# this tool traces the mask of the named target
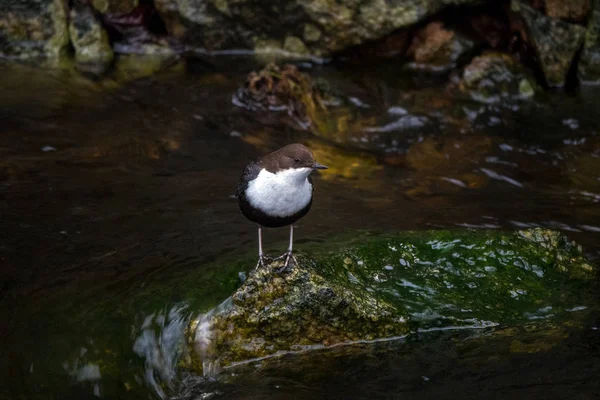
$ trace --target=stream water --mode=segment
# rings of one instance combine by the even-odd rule
[[[529,102],[484,103],[447,91],[442,80],[404,71],[397,65],[301,65],[304,70],[334,86],[345,105],[338,108],[333,126],[316,134],[293,129],[289,124],[265,123],[231,101],[253,66],[248,59],[223,56],[213,60],[187,60],[155,75],[126,82],[110,76],[100,79],[65,71],[44,71],[0,63],[0,239],[2,334],[0,399],[160,398],[203,399],[356,398],[596,398],[600,392],[600,319],[593,313],[577,314],[561,328],[501,326],[500,334],[485,341],[485,333],[450,329],[416,334],[400,340],[308,352],[241,366],[237,370],[213,377],[195,376],[177,369],[178,345],[190,316],[211,309],[230,295],[253,265],[237,266],[235,260],[251,258],[256,249],[256,228],[240,215],[234,195],[240,172],[249,160],[291,142],[305,142],[330,169],[314,177],[315,199],[311,212],[297,225],[295,246],[326,241],[328,237],[356,230],[386,232],[432,229],[515,229],[540,226],[556,229],[579,243],[593,260],[600,254],[600,88],[586,86],[572,93],[546,93]],[[287,230],[267,230],[263,236],[268,254],[284,251]],[[511,351],[514,337],[522,337],[524,351]],[[588,310],[599,304],[597,294],[587,306]]]

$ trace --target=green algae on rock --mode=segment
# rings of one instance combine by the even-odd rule
[[[548,17],[525,4],[519,0],[513,0],[510,7],[521,16],[527,28],[528,39],[534,49],[547,82],[550,87],[561,87],[565,84],[565,80],[573,61],[583,42],[585,34],[585,28],[579,25]]]
[[[459,87],[461,91],[469,94],[473,99],[487,103],[496,103],[505,100],[519,100],[531,98],[535,93],[537,86],[534,82],[533,78],[526,72],[520,64],[509,55],[501,53],[487,51],[480,56],[474,58],[470,64],[466,66],[463,72]]]
[[[0,15],[0,55],[23,59],[41,57],[57,58],[65,54],[68,49],[69,41],[67,22],[67,2],[63,0],[44,1],[28,0],[9,0],[2,2],[2,11]]]
[[[388,338],[406,334],[410,331],[456,327],[487,328],[502,324],[522,324],[533,320],[553,318],[587,302],[585,289],[595,272],[582,254],[580,248],[555,232],[543,229],[509,233],[497,231],[449,231],[407,232],[395,235],[369,235],[329,241],[330,250],[322,248],[307,257],[300,257],[298,264],[281,274],[274,271],[281,265],[277,262],[254,270],[240,288],[218,307],[191,321],[187,337],[194,354],[182,365],[207,372],[217,366],[225,367],[250,359],[272,355],[283,352],[350,342]]]

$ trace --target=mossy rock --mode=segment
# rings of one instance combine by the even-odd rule
[[[323,102],[323,97],[320,91],[314,86],[311,77],[299,71],[297,67],[291,64],[281,66],[271,63],[258,72],[251,72],[247,77],[244,87],[240,88],[234,96],[234,104],[256,113],[264,122],[281,122],[289,124],[298,129],[304,130],[309,128],[321,119],[327,110]]]
[[[473,54],[477,46],[476,42],[452,29],[445,27],[443,23],[439,21],[435,21],[430,23],[417,32],[410,46],[407,51],[407,55],[415,61],[408,64],[408,68],[420,69],[428,71],[439,72],[447,71],[457,66],[461,60],[465,59]]]
[[[513,0],[510,7],[521,16],[527,29],[528,40],[536,54],[548,85],[554,87],[560,87],[564,85],[573,61],[583,42],[585,34],[585,27],[548,17],[537,11],[520,0]]]
[[[126,14],[131,12],[139,5],[139,0],[92,0],[91,3],[95,9],[104,14]]]
[[[475,100],[487,103],[496,103],[508,100],[525,100],[533,97],[539,89],[531,75],[525,71],[521,65],[509,55],[501,53],[488,51],[480,56],[474,58],[470,64],[465,67],[459,84],[459,87],[462,92],[468,94]]]
[[[71,41],[75,50],[75,56],[78,63],[102,64],[105,65],[110,63],[114,59],[114,54],[109,41],[108,35],[98,17],[94,12],[90,5],[76,1],[73,6],[70,13],[70,19],[69,30]]]
[[[63,0],[44,1],[28,0],[3,0],[0,15],[0,55],[22,59],[45,57],[57,58],[63,55],[68,51],[69,39],[67,24],[68,18],[67,2]]]
[[[446,231],[410,232],[394,235],[371,235],[333,240],[306,256],[302,256],[284,272],[279,271],[281,261],[256,268],[238,290],[218,307],[192,320],[187,335],[193,355],[183,362],[184,366],[208,372],[243,361],[295,350],[359,341],[383,339],[403,335],[415,330],[462,326],[471,328],[492,327],[502,324],[516,325],[565,313],[589,301],[585,289],[593,278],[594,270],[582,254],[581,248],[556,232],[542,229],[509,233],[496,231]]]
[[[167,26],[168,31],[189,45],[210,50],[249,49],[258,51],[284,51],[294,55],[308,55],[326,57],[352,47],[385,37],[400,28],[409,27],[448,6],[464,4],[478,4],[481,0],[413,0],[398,2],[387,2],[375,0],[333,2],[321,0],[274,2],[266,0],[242,0],[238,1],[216,0],[156,0],[155,4]]]
[[[578,70],[579,76],[584,83],[596,83],[600,82],[600,0],[594,0],[593,10],[592,11],[587,28],[585,39]]]

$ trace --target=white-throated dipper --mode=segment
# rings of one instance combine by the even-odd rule
[[[305,216],[310,209],[312,204],[313,190],[312,181],[309,175],[316,169],[328,169],[325,165],[320,164],[315,161],[312,152],[305,146],[301,144],[291,144],[265,155],[248,164],[243,171],[237,190],[237,195],[241,211],[246,218],[258,224],[259,265],[263,265],[262,234],[262,227],[276,228],[290,225],[290,240],[287,252],[281,257],[285,256],[284,270],[287,266],[292,255],[293,235],[293,223]]]

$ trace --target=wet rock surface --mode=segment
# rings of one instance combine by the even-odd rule
[[[288,266],[288,271],[278,272],[283,266],[283,262],[274,262],[253,271],[241,288],[237,290],[230,300],[221,306],[224,310],[193,323],[191,327],[194,333],[191,339],[204,368],[211,363],[222,365],[268,355],[281,351],[298,350],[316,345],[326,345],[359,340],[370,340],[400,335],[408,331],[405,319],[397,309],[382,299],[358,286],[349,286],[328,280],[321,275],[317,266],[303,259],[299,265]]]
[[[67,50],[69,43],[67,20],[68,11],[66,2],[62,0],[44,1],[28,0],[24,1],[16,0],[2,1],[0,16],[0,54],[8,57],[27,58],[46,56],[55,58],[64,54]]]
[[[542,229],[512,233],[490,232],[411,232],[390,236],[369,236],[339,243],[339,249],[300,257],[298,263],[288,267],[288,271],[278,272],[282,265],[279,261],[255,269],[235,293],[218,307],[192,320],[188,337],[194,354],[187,362],[187,366],[210,373],[238,362],[279,353],[355,341],[381,339],[405,334],[416,328],[429,328],[451,324],[455,326],[487,327],[541,318],[570,306],[557,304],[556,290],[551,283],[556,279],[570,279],[572,283],[593,278],[593,268],[582,255],[581,248],[556,232]],[[566,297],[571,302],[582,301],[574,291]]]
[[[155,3],[163,16],[170,32],[175,32],[178,38],[194,46],[215,50],[235,48],[253,49],[259,51],[279,51],[283,50],[299,53],[308,53],[318,56],[327,56],[333,53],[365,42],[382,38],[399,28],[410,26],[450,5],[479,3],[472,0],[436,0],[427,2],[416,0],[398,3],[369,0],[356,2],[327,2],[320,0],[313,0],[306,2],[294,2],[276,3],[261,0],[239,1],[160,0]]]
[[[234,105],[259,113],[259,117],[267,118],[276,117],[282,113],[292,119],[284,118],[300,129],[307,129],[319,118],[318,114],[326,111],[320,91],[314,85],[310,76],[299,71],[296,66],[289,64],[280,67],[275,64],[270,64],[258,72],[251,72],[248,76],[244,87],[239,89],[233,99]]]
[[[486,103],[496,103],[507,100],[527,99],[534,96],[537,86],[532,78],[514,58],[506,54],[494,52],[487,52],[479,56],[474,58],[470,64],[464,68],[459,84],[459,87],[462,92],[467,93],[474,99]]]
[[[552,18],[558,18],[573,21],[584,22],[588,16],[591,8],[591,4],[593,0],[572,0],[568,1],[560,0],[545,0],[545,7],[547,15]]]
[[[513,0],[511,4],[512,10],[516,12],[522,17],[525,24],[528,38],[527,39],[534,49],[547,82],[549,86],[560,87],[564,85],[570,68],[577,52],[580,48],[584,40],[585,28],[579,25],[548,17],[525,4],[519,0]]]
[[[438,71],[443,71],[451,69],[455,67],[461,58],[468,57],[475,49],[476,43],[470,39],[460,34],[453,30],[446,28],[442,22],[431,22],[416,34],[407,52],[408,56],[413,58],[414,62],[411,66],[417,68]]]
[[[472,0],[438,0],[426,2],[419,0],[390,4],[374,0],[330,3],[321,1],[274,3],[261,0],[224,1],[218,0],[158,0],[154,2],[141,2],[137,0],[79,0],[71,2],[60,0],[44,3],[28,0],[21,2],[13,0],[5,7],[7,11],[0,19],[0,54],[10,57],[19,58],[66,54],[73,48],[78,62],[107,62],[112,59],[111,54],[140,54],[161,57],[166,56],[200,54],[210,56],[250,51],[261,66],[273,61],[294,60],[318,63],[349,60],[353,65],[383,58],[396,58],[404,68],[441,72],[453,71],[467,64],[474,55],[487,48],[517,56],[521,64],[541,69],[545,82],[552,87],[565,85],[568,73],[580,67],[580,75],[584,81],[594,81],[595,65],[596,12],[589,1],[532,3],[514,0],[509,4],[495,4]],[[579,67],[577,53],[586,36],[586,45]],[[590,21],[587,29],[583,24]]]
[[[113,59],[114,55],[109,40],[108,35],[98,17],[94,12],[92,7],[87,4],[76,0],[70,12],[70,17],[69,30],[71,41],[75,50],[75,58],[78,63],[103,64],[109,64]]]
[[[129,13],[135,9],[139,5],[139,0],[92,0],[91,3],[99,12],[106,14],[124,14]]]
[[[594,7],[591,13],[588,25],[580,61],[579,66],[579,76],[583,82],[591,83],[600,82],[600,1],[594,1]]]

